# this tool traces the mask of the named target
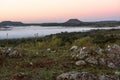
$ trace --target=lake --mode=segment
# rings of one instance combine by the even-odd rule
[[[120,29],[120,25],[119,27],[96,27],[98,28],[92,27],[59,27],[61,26],[57,27],[59,26],[55,27],[48,27],[34,26],[21,27],[23,26],[19,27],[14,27],[4,28],[0,28],[0,39],[4,39],[9,38],[9,39],[16,38],[25,38],[39,36],[40,37],[48,35],[53,34],[64,32],[82,32],[91,30],[104,29]]]

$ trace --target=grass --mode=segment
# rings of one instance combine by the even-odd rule
[[[5,40],[0,40],[0,46],[3,47],[13,47],[17,49],[23,50],[24,56],[19,58],[0,57],[0,80],[55,80],[56,77],[62,73],[72,71],[79,71],[83,72],[86,71],[95,74],[114,74],[114,71],[120,71],[119,69],[112,69],[105,66],[100,66],[102,65],[96,66],[98,65],[76,66],[75,63],[76,60],[72,60],[71,55],[69,49],[72,45],[78,44],[78,46],[102,46],[102,47],[107,45],[117,43],[115,44],[120,44],[120,38],[119,40],[120,35],[120,33],[119,35],[120,30],[113,30],[107,31],[101,30],[101,31],[97,30],[99,31],[85,32],[87,33],[65,33],[47,36],[43,38],[39,38],[36,40],[33,39],[35,38],[25,39],[19,39],[7,40],[9,42],[5,42],[7,41]],[[98,40],[99,36],[105,36],[101,39],[103,40],[99,39]],[[52,51],[47,51],[48,48],[52,49],[50,50]],[[110,36],[114,34],[114,35],[117,35],[113,37]],[[71,38],[70,36],[72,34]],[[114,40],[114,41],[112,40],[113,38]],[[109,37],[104,37],[107,36]],[[100,44],[103,43],[102,45]],[[102,35],[101,33],[102,32]]]

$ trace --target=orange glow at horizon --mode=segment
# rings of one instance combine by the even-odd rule
[[[76,18],[85,20],[88,19],[93,19],[95,20],[101,18],[108,18],[112,20],[112,19],[116,19],[116,18],[120,20],[120,0],[0,0],[0,21],[7,20],[12,20],[28,22],[33,22],[48,21],[63,20],[71,18]]]

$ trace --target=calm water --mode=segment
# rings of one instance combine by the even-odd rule
[[[86,31],[98,29],[120,29],[120,27],[106,27],[102,28],[98,27],[99,28],[89,27],[48,27],[34,26],[29,26],[27,27],[11,27],[7,29],[0,29],[0,39],[11,38],[24,38],[31,37],[35,37],[35,35],[42,36],[53,34],[63,32],[77,32],[82,31],[80,32]]]

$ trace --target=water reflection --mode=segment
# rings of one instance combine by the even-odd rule
[[[64,32],[77,32],[82,31],[80,32],[87,31],[95,29],[120,29],[120,27],[96,27],[98,28],[90,27],[57,27],[59,26],[55,27],[48,27],[34,26],[21,27],[23,26],[19,27],[14,27],[0,28],[0,39],[11,38],[22,38],[33,37],[38,36],[36,37],[41,36],[43,36],[57,33]]]

